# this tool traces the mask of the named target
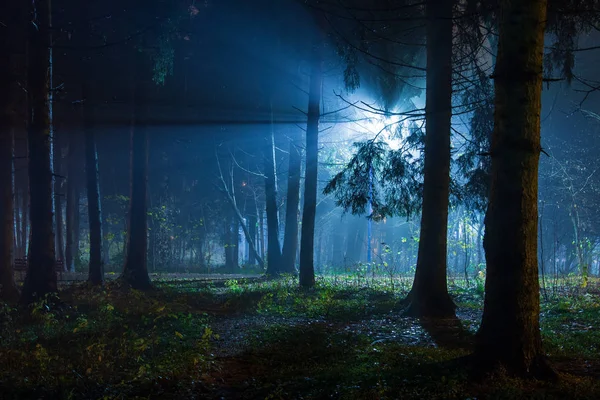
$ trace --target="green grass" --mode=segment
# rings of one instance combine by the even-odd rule
[[[553,356],[565,357],[596,358],[600,356],[600,296],[587,293],[576,296],[564,296],[542,304],[541,320],[542,330],[546,351]]]
[[[210,367],[209,353],[212,334],[206,314],[192,310],[179,298],[169,296],[163,292],[146,294],[136,291],[125,291],[111,284],[105,289],[92,289],[80,284],[61,294],[60,304],[50,299],[40,302],[27,309],[14,309],[4,306],[0,312],[0,357],[1,363],[0,382],[4,398],[25,398],[43,396],[50,398],[113,398],[143,396],[154,390],[167,390],[174,393],[186,394]]]
[[[3,399],[42,398],[86,399],[160,398],[293,399],[337,398],[342,399],[527,399],[600,398],[600,299],[595,281],[585,290],[570,284],[552,288],[552,295],[542,303],[541,326],[546,351],[563,376],[559,383],[522,381],[499,376],[480,382],[469,381],[466,364],[459,358],[469,354],[474,333],[479,325],[483,295],[477,280],[469,286],[457,279],[450,286],[461,322],[425,326],[417,320],[401,316],[404,298],[410,286],[410,280],[346,275],[319,278],[316,287],[310,290],[299,290],[296,278],[287,276],[277,280],[233,279],[217,282],[174,280],[156,282],[157,289],[149,293],[122,289],[116,281],[101,289],[80,284],[69,287],[60,293],[60,301],[48,299],[29,308],[16,309],[0,303],[0,388]]]

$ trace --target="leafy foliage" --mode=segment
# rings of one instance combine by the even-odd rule
[[[578,43],[578,39],[581,35],[589,32],[593,29],[594,25],[600,22],[600,15],[598,12],[599,2],[596,0],[570,0],[566,1],[556,0],[550,0],[548,7],[548,14],[547,31],[553,35],[555,40],[551,47],[549,52],[545,55],[545,67],[547,75],[551,76],[558,67],[558,77],[563,78],[570,84],[574,77],[575,59],[575,53]]]
[[[412,144],[418,141],[421,133],[416,129],[406,140],[406,146],[396,150],[391,149],[385,142],[376,140],[355,143],[356,153],[342,170],[333,177],[324,189],[324,194],[333,194],[336,200],[336,204],[345,210],[358,215],[368,213],[368,217],[377,220],[381,220],[387,216],[409,216],[417,210],[420,204],[419,196],[421,185],[419,178],[420,165],[419,160],[414,158],[409,149]]]

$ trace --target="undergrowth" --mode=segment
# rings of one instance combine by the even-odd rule
[[[478,328],[484,296],[481,282],[472,279],[469,285],[457,279],[449,284],[460,321],[455,325],[433,327],[401,315],[410,280],[349,275],[318,278],[315,288],[309,290],[299,289],[296,277],[286,276],[276,279],[232,279],[210,282],[175,280],[155,282],[156,289],[147,293],[122,288],[118,282],[110,282],[103,288],[92,288],[83,283],[70,286],[60,293],[60,298],[47,298],[27,308],[15,308],[0,303],[0,386],[2,399],[51,398],[78,399],[165,398],[237,398],[286,399],[301,398],[380,399],[465,399],[469,398],[518,399],[600,398],[600,348],[600,298],[593,283],[585,290],[570,286],[553,287],[548,297],[542,297],[541,326],[545,349],[559,370],[566,373],[559,383],[521,381],[500,376],[480,383],[470,381],[460,358],[471,352],[468,339]]]
[[[61,294],[61,300],[47,298],[25,309],[15,309],[4,305],[0,310],[0,384],[4,398],[129,398],[155,391],[165,391],[184,394],[194,388],[210,368],[210,342],[213,335],[206,314],[195,312],[177,299],[171,299],[162,292],[146,293],[122,289],[111,283],[107,288],[101,289],[78,285]]]

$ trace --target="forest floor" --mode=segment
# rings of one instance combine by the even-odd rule
[[[405,279],[369,278],[358,276],[336,276],[318,279],[316,288],[309,291],[299,290],[295,279],[263,280],[237,277],[225,280],[155,279],[155,291],[144,293],[124,289],[116,282],[108,282],[104,288],[90,288],[84,282],[65,286],[58,299],[50,298],[24,310],[0,304],[0,398],[5,399],[194,399],[596,399],[600,398],[600,293],[598,281],[593,281],[584,289],[564,281],[548,289],[542,300],[541,323],[545,349],[562,378],[557,382],[525,381],[497,375],[481,381],[471,380],[461,357],[469,354],[481,316],[483,288],[481,281],[451,283],[450,289],[456,303],[458,319],[433,323],[402,316],[402,301],[411,282]]]

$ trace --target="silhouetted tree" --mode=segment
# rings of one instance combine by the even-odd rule
[[[298,140],[290,139],[289,152],[288,182],[287,186],[285,226],[281,271],[287,273],[294,273],[298,247],[298,217],[300,194],[300,180],[302,156]]]
[[[266,215],[267,221],[267,269],[266,274],[272,276],[280,275],[281,270],[281,258],[282,260],[281,247],[279,241],[279,221],[277,199],[277,184],[276,169],[275,150],[274,127],[272,122],[270,134],[265,138],[264,155],[264,162]]]
[[[131,130],[131,173],[130,178],[131,186],[129,216],[127,239],[127,253],[122,278],[135,289],[146,290],[151,287],[147,266],[147,199],[148,141],[145,120],[146,115],[145,108],[141,104],[145,101],[142,89],[143,84],[138,77],[135,92],[135,123]]]
[[[0,13],[6,21],[0,26],[0,74],[0,132],[0,300],[14,302],[19,299],[19,293],[14,280],[13,267],[14,213],[14,186],[13,175],[14,141],[15,109],[17,104],[16,97],[19,92],[17,84],[18,80],[17,72],[11,64],[17,51],[15,44],[19,42],[15,39],[16,26],[20,9],[11,2],[4,2],[0,7]]]
[[[33,0],[30,4],[30,14],[34,20],[29,23],[27,82],[31,118],[28,130],[31,239],[29,249],[29,265],[22,292],[22,302],[29,303],[48,294],[57,292],[57,281],[55,269],[55,250],[53,220],[54,205],[53,198],[52,141],[52,99],[51,95],[52,59],[50,22],[51,18],[50,2]]]
[[[323,71],[324,63],[321,46],[324,44],[317,42],[315,45],[310,76],[307,129],[306,134],[306,156],[304,202],[302,217],[300,259],[299,282],[301,287],[308,288],[313,287],[315,283],[314,254],[314,239],[317,198],[318,156],[318,143],[320,110],[321,90],[323,79]]]
[[[0,299],[4,301],[15,302],[19,299],[19,292],[14,280],[13,263],[13,240],[14,230],[13,217],[14,213],[13,178],[13,137],[11,124],[10,101],[11,96],[7,95],[11,92],[11,85],[6,74],[6,63],[2,60],[0,63],[0,76],[5,79],[0,80],[0,89],[9,89],[1,92],[6,94],[2,100],[5,103],[0,110],[0,219]],[[4,83],[8,81],[8,86]],[[9,56],[4,58],[8,60]]]
[[[88,281],[94,285],[101,285],[104,280],[104,265],[102,247],[102,219],[98,170],[98,161],[96,145],[95,133],[91,124],[92,116],[92,107],[89,88],[86,86],[84,93],[86,100],[84,107],[85,147],[85,156],[88,210],[90,238],[90,252]]]
[[[410,315],[422,317],[454,317],[454,304],[448,293],[446,280],[447,272],[447,233],[450,180],[450,144],[452,109],[452,39],[453,25],[452,20],[453,2],[445,0],[428,0],[426,4],[426,31],[427,51],[426,84],[426,107],[425,111],[426,129],[424,154],[425,155],[421,228],[418,257],[414,282],[408,298],[410,303],[406,312]]]
[[[539,322],[539,287],[537,257],[537,232],[538,164],[540,152],[540,124],[543,58],[547,0],[533,0],[520,2],[501,1],[498,51],[494,75],[495,89],[495,124],[491,146],[491,190],[485,222],[484,245],[487,265],[486,292],[482,322],[478,335],[477,356],[485,365],[495,367],[501,365],[511,373],[519,375],[543,375],[549,372],[542,350]]]

